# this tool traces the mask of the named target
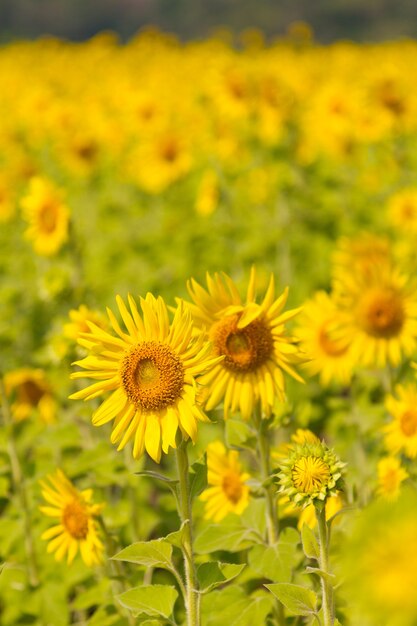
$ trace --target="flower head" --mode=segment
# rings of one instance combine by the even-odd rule
[[[345,466],[325,444],[321,443],[305,443],[293,445],[290,449],[288,457],[280,462],[280,471],[278,475],[280,486],[280,492],[287,495],[296,504],[300,506],[324,501],[330,496],[335,495],[342,487],[342,473]]]
[[[224,518],[230,512],[237,514],[241,514],[247,506],[249,502],[249,488],[245,482],[251,477],[246,473],[242,471],[239,461],[237,451],[231,451],[227,452],[224,446],[219,440],[210,444],[207,449],[208,483],[209,487],[201,494],[200,499],[206,503],[205,508],[205,519],[212,519],[217,522]]]
[[[204,333],[207,328],[208,336],[213,345],[215,354],[224,358],[200,381],[205,385],[206,409],[210,410],[214,408],[223,400],[225,418],[232,411],[240,410],[243,418],[248,419],[259,401],[264,415],[270,415],[276,399],[283,400],[285,396],[284,372],[303,383],[303,381],[293,366],[304,360],[294,338],[285,334],[285,323],[298,313],[299,309],[282,312],[288,296],[288,288],[276,300],[274,282],[272,274],[265,296],[260,304],[256,303],[255,288],[255,270],[252,269],[245,302],[243,302],[232,279],[225,274],[207,275],[207,291],[192,279],[187,287],[194,303],[187,303],[196,323]]]
[[[55,474],[47,475],[47,481],[41,481],[42,492],[44,499],[48,502],[47,506],[41,506],[40,510],[47,516],[57,518],[57,525],[51,527],[43,533],[42,539],[49,540],[47,551],[55,553],[55,559],[60,562],[66,555],[68,564],[72,562],[79,550],[83,560],[88,566],[100,563],[103,550],[103,546],[98,534],[97,523],[94,517],[99,514],[104,505],[98,504],[92,504],[92,489],[78,491],[61,470],[57,470]]]
[[[395,389],[397,397],[390,395],[386,398],[385,406],[393,418],[383,429],[385,436],[385,446],[393,455],[402,452],[409,458],[415,458],[417,455],[417,386],[413,384],[406,385],[397,385]]]
[[[105,317],[100,312],[90,309],[84,305],[80,305],[78,309],[70,309],[69,314],[70,322],[65,324],[63,329],[64,335],[70,339],[76,340],[84,332],[89,332],[88,322],[92,322],[97,326],[105,330],[108,330],[108,323]]]
[[[21,421],[27,419],[33,412],[37,412],[41,420],[45,423],[50,423],[54,421],[57,409],[56,401],[53,396],[52,390],[43,370],[30,368],[22,368],[6,373],[4,377],[5,389],[6,395],[12,399],[11,410],[13,418],[17,421]]]
[[[401,484],[409,475],[407,471],[402,467],[399,459],[395,457],[390,456],[379,460],[377,469],[378,473],[378,481],[377,494],[390,500],[396,500],[399,496]]]
[[[90,352],[89,356],[75,363],[88,372],[79,371],[72,374],[72,378],[91,378],[98,381],[70,397],[74,399],[93,399],[111,391],[109,396],[93,414],[93,424],[98,426],[113,420],[112,443],[118,443],[118,450],[122,450],[129,440],[133,440],[133,456],[138,459],[145,449],[156,462],[160,461],[161,451],[168,452],[169,447],[176,447],[176,436],[179,428],[185,438],[196,439],[198,421],[207,419],[199,404],[198,376],[220,361],[211,354],[211,346],[201,337],[193,338],[193,327],[190,314],[180,302],[171,325],[166,305],[161,297],[155,298],[150,292],[145,299],[140,299],[141,315],[133,298],[129,296],[129,311],[121,297],[117,296],[117,302],[126,330],[122,329],[112,311],[108,308],[108,315],[114,334],[104,330],[92,322],[87,322],[91,331],[82,334],[78,342]]]

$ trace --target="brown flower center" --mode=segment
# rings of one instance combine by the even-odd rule
[[[35,381],[31,380],[26,380],[20,385],[19,392],[19,400],[24,403],[30,404],[32,406],[37,406],[42,397],[45,395],[45,390],[40,387]]]
[[[39,215],[39,223],[42,231],[47,233],[51,233],[55,230],[57,221],[57,213],[55,205],[51,203],[47,202],[40,208]]]
[[[226,496],[233,504],[237,504],[241,498],[243,489],[241,480],[239,475],[234,473],[230,473],[225,475],[222,481],[222,488]]]
[[[77,500],[74,500],[66,505],[62,514],[62,523],[67,531],[74,539],[81,540],[86,539],[88,532],[88,526],[89,516],[85,506]]]
[[[231,370],[239,372],[254,371],[269,359],[273,351],[273,337],[270,329],[262,318],[256,319],[245,327],[241,329],[237,327],[240,315],[231,315],[215,323],[210,332],[210,338],[218,355],[226,356],[222,365]]]
[[[378,338],[389,339],[399,335],[405,320],[405,314],[403,301],[401,296],[396,290],[387,288],[387,289],[374,290],[365,296],[359,306],[359,323],[368,335]]]
[[[131,402],[146,411],[158,411],[175,403],[181,395],[184,383],[184,368],[179,358],[168,345],[152,341],[140,343],[132,348],[123,358],[120,374],[125,392]]]
[[[411,437],[415,435],[417,431],[417,410],[411,409],[406,411],[401,415],[400,422],[400,426],[401,430],[406,437]]]

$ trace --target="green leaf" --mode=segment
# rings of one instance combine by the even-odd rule
[[[317,612],[317,597],[314,592],[301,586],[288,583],[277,583],[265,585],[293,615],[310,615]]]
[[[211,524],[205,527],[196,537],[194,545],[195,552],[199,554],[204,554],[220,550],[226,550],[230,552],[235,552],[246,548],[252,545],[257,540],[253,538],[253,530],[245,528],[238,522],[231,522],[222,524]]]
[[[172,545],[181,549],[183,546],[183,542],[184,532],[185,526],[189,524],[188,519],[182,523],[180,529],[169,534],[162,538],[161,539],[166,542]]]
[[[83,610],[95,606],[100,606],[104,604],[111,589],[111,583],[108,578],[104,578],[95,585],[83,592],[77,595],[70,607],[75,610]]]
[[[219,624],[227,624],[227,626],[249,626],[265,624],[267,615],[272,609],[274,602],[272,594],[268,594],[258,591],[254,595],[250,595],[236,584],[223,589],[214,591],[209,594],[202,596],[202,626],[219,626]]]
[[[125,561],[148,567],[158,567],[168,569],[172,569],[172,544],[163,539],[159,539],[146,542],[138,542],[130,545],[112,557],[113,560]]]
[[[299,542],[299,535],[293,528],[287,528],[282,531],[279,541],[275,545],[267,546],[263,544],[254,546],[249,552],[248,557],[251,568],[258,574],[275,582],[290,582],[293,570],[298,565],[297,545]]]
[[[207,468],[206,455],[204,455],[203,461],[196,461],[190,468],[190,475],[189,479],[190,483],[190,496],[191,500],[201,494],[203,490],[207,488]]]
[[[173,586],[161,585],[142,585],[142,586],[131,589],[117,596],[117,598],[121,605],[130,610],[137,616],[141,614],[145,614],[151,617],[161,616],[167,618],[172,614],[175,602],[178,596],[177,590]]]
[[[143,476],[152,478],[169,484],[170,485],[176,485],[179,481],[177,480],[154,471],[148,470],[144,470],[134,473],[139,476]]]
[[[265,497],[260,498],[254,498],[250,500],[249,504],[241,516],[241,522],[244,527],[255,530],[260,536],[260,538],[264,537],[266,530],[266,506]]]
[[[256,433],[247,422],[240,421],[232,419],[228,419],[225,423],[225,431],[226,441],[229,447],[253,449],[256,442]]]
[[[236,578],[242,571],[245,567],[245,564],[232,564],[217,562],[207,562],[200,565],[197,570],[197,576],[199,583],[199,587],[202,592],[205,593]]]
[[[306,569],[305,573],[310,574],[315,574],[324,579],[331,584],[335,584],[334,583],[336,579],[335,575],[328,572],[326,572],[318,568],[308,567],[306,567]]]
[[[308,558],[319,560],[320,551],[318,543],[314,532],[307,524],[303,524],[301,534],[303,549],[305,555]]]

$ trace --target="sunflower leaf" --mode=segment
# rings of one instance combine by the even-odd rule
[[[303,524],[301,532],[302,544],[304,553],[307,558],[319,560],[319,546],[314,532],[307,524]]]
[[[219,586],[231,581],[239,575],[245,567],[245,564],[233,564],[223,563],[216,561],[218,562],[207,562],[200,565],[197,570],[197,576],[199,583],[199,588],[202,593],[206,593]]]
[[[132,611],[135,616],[143,614],[153,617],[161,616],[167,618],[172,614],[175,602],[178,596],[175,587],[166,585],[142,585],[139,587],[133,588],[117,596],[119,603],[126,608]]]
[[[172,544],[163,539],[159,539],[146,542],[139,542],[129,545],[111,558],[114,560],[126,561],[147,567],[157,567],[172,570]]]
[[[179,482],[178,479],[176,479],[172,478],[151,470],[141,470],[143,471],[135,472],[136,475],[141,476],[149,477],[169,484],[170,485],[175,485]]]
[[[303,615],[305,616],[313,614],[317,612],[317,604],[318,600],[316,594],[311,590],[298,585],[287,583],[276,583],[265,585],[265,587],[270,590],[287,609],[294,615]]]
[[[190,496],[191,500],[200,495],[203,490],[207,488],[207,468],[206,453],[201,461],[200,459],[191,465],[189,478],[190,484]]]

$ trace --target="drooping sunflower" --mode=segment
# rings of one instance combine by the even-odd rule
[[[260,304],[256,303],[255,286],[255,271],[252,267],[245,303],[243,302],[232,279],[224,273],[211,275],[207,272],[207,291],[193,279],[187,284],[193,303],[187,303],[197,325],[205,334],[206,330],[216,355],[224,357],[210,372],[201,378],[201,383],[205,386],[206,410],[214,409],[223,399],[224,417],[239,409],[243,418],[248,419],[252,413],[256,404],[260,402],[263,413],[269,415],[276,399],[285,400],[284,372],[299,381],[304,382],[293,366],[304,360],[294,338],[285,334],[285,323],[297,315],[300,309],[296,309],[283,312],[288,295],[288,288],[275,300],[274,279],[272,275],[265,296]]]
[[[21,201],[25,219],[30,223],[25,233],[26,238],[32,242],[35,252],[40,255],[49,256],[56,254],[68,238],[69,211],[63,200],[61,191],[51,182],[41,177],[33,177],[30,181],[29,192]]]
[[[100,563],[102,559],[103,545],[99,537],[97,523],[95,518],[103,508],[103,504],[92,504],[93,491],[89,489],[79,492],[61,470],[57,470],[55,474],[47,475],[47,481],[41,481],[42,492],[44,499],[48,502],[47,506],[41,506],[40,510],[47,516],[57,518],[58,523],[47,530],[42,535],[42,539],[50,541],[46,551],[55,553],[55,559],[60,562],[66,555],[68,564],[72,563],[79,550],[86,565],[90,566]]]
[[[234,513],[240,515],[248,505],[249,501],[249,488],[246,482],[250,477],[248,473],[242,471],[241,465],[239,461],[238,452],[234,450],[227,452],[223,444],[219,441],[215,441],[208,445],[207,451],[208,483],[209,487],[200,495],[200,499],[205,502],[205,518],[217,522],[221,520],[229,513]]]
[[[386,398],[385,405],[393,420],[384,427],[386,448],[393,454],[401,452],[406,456],[413,459],[417,457],[417,386],[413,384],[406,385],[397,385],[395,389],[397,397],[390,395]]]
[[[31,368],[21,368],[6,373],[4,377],[5,390],[6,394],[11,400],[11,411],[13,418],[17,421],[21,421],[29,418],[32,413],[36,412],[45,424],[54,422],[57,409],[57,403],[54,397],[51,387],[43,370]]]
[[[93,399],[111,391],[109,396],[93,414],[92,423],[98,427],[113,420],[111,441],[118,444],[118,450],[123,449],[129,440],[133,440],[133,457],[138,458],[146,450],[153,460],[159,463],[162,451],[167,454],[169,447],[176,448],[176,436],[179,428],[185,438],[189,437],[195,442],[198,421],[207,419],[199,404],[198,376],[220,361],[211,354],[211,346],[201,337],[193,337],[193,326],[190,313],[179,303],[171,325],[169,321],[167,306],[161,297],[156,298],[149,292],[145,299],[140,298],[141,316],[133,297],[128,296],[129,310],[121,297],[117,296],[116,301],[126,329],[122,329],[112,311],[107,310],[114,335],[91,322],[87,322],[91,331],[82,334],[78,341],[90,354],[75,364],[86,370],[73,373],[72,378],[89,378],[98,381],[88,387],[71,395],[72,399]]]
[[[354,363],[350,352],[348,340],[340,336],[340,328],[343,318],[331,297],[325,291],[320,291],[304,304],[302,313],[299,319],[299,324],[295,332],[300,339],[300,343],[309,359],[304,366],[311,375],[319,374],[321,385],[327,385],[334,380],[343,384],[348,384],[351,377]]]

